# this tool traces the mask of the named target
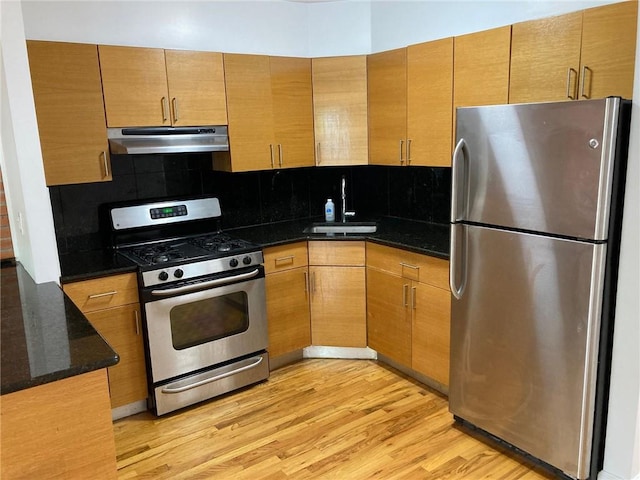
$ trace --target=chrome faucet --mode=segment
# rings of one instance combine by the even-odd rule
[[[355,216],[355,211],[346,211],[346,179],[343,174],[341,181],[341,196],[342,204],[341,215],[341,219],[342,223],[346,223],[346,216]]]

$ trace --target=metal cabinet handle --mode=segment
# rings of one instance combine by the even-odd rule
[[[167,98],[163,96],[161,99],[161,103],[162,111],[163,122],[166,122],[167,120],[167,115],[168,105]]]
[[[399,143],[399,156],[400,164],[402,165],[404,161],[403,156],[403,150],[404,140],[401,139]]]
[[[290,255],[288,256],[277,258],[274,260],[275,266],[278,266],[279,263],[284,263],[286,262],[287,264],[292,263],[295,257],[294,255]]]
[[[408,305],[407,297],[409,284],[404,284],[403,287],[403,298],[402,302],[404,307],[407,307]]]
[[[283,165],[283,149],[281,144],[278,144],[279,160],[279,166],[282,167]]]
[[[137,310],[134,310],[135,322],[135,327],[136,335],[139,336],[140,334],[140,327],[139,314]]]
[[[108,162],[107,157],[106,151],[102,151],[101,154],[103,160],[104,172],[104,177],[102,178],[108,178],[110,175],[110,171]]]
[[[321,162],[321,158],[320,154],[321,150],[321,145],[319,141],[316,146],[316,163],[318,166]]]
[[[274,168],[274,159],[273,144],[271,144],[269,145],[270,149],[270,156],[271,168]]]
[[[94,299],[103,297],[116,295],[118,293],[117,289],[112,291],[96,294],[92,294],[87,297],[90,299]]]
[[[409,268],[415,270],[419,270],[420,267],[418,266],[413,265],[402,262],[399,262],[400,266],[403,267]]]
[[[175,96],[172,100],[173,111],[174,121],[176,121],[177,122],[179,118],[178,107],[178,102],[176,97]]]
[[[412,139],[407,139],[406,154],[406,164],[409,165],[411,160],[411,158],[410,151]]]
[[[571,87],[571,72],[575,73],[576,78],[576,82],[578,77],[578,72],[574,69],[571,67],[569,67],[567,72],[566,89],[566,95],[568,99],[575,100],[576,98],[576,94],[572,95],[573,92],[575,92],[575,87],[573,90]]]
[[[412,309],[415,310],[416,308],[416,292],[417,294],[416,288],[414,285],[411,290],[411,301]]]
[[[587,70],[590,74],[590,78],[592,77],[593,73],[591,69],[588,66],[584,65],[582,69],[581,90],[581,97],[584,98],[589,99],[590,97],[590,92],[591,88],[589,88],[589,92],[585,94],[585,86],[587,79]],[[591,87],[591,82],[589,82],[589,87]]]
[[[311,272],[311,281],[310,290],[312,294],[315,294],[316,288],[316,283],[315,272]]]
[[[306,271],[304,271],[304,292],[307,293],[309,292],[309,279],[308,272]]]

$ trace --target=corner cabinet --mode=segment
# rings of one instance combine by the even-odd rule
[[[265,282],[266,290],[269,345],[268,350],[272,359],[285,354],[299,350],[311,344],[309,300],[308,264],[307,241],[279,246],[271,247],[264,249]]]
[[[369,163],[368,153],[367,56],[362,55],[338,57],[312,58],[313,102],[316,157],[316,166],[359,165],[365,165]]]
[[[112,180],[98,54],[97,45],[35,41],[28,40],[27,45],[33,91],[46,180],[47,186],[107,181]]]
[[[224,54],[224,61],[229,129],[230,159],[214,164],[214,168],[233,171],[245,171],[314,166],[313,111],[311,75],[311,60],[303,58],[237,54]]]
[[[365,241],[310,241],[309,245],[310,297],[312,344],[318,346],[367,347],[366,322],[366,284],[365,261]]]
[[[120,358],[119,364],[108,368],[109,387],[112,409],[146,399],[148,395],[144,350],[136,274],[130,273],[65,284],[63,290],[85,315],[95,328],[116,352]]]
[[[99,50],[107,123],[109,127],[225,125],[227,121],[223,62],[221,53],[186,51],[99,45]]]
[[[370,163],[386,165],[449,166],[451,154],[453,84],[453,37],[414,45],[409,47],[368,55],[369,125]]]
[[[367,329],[369,346],[382,355],[433,380],[446,389],[449,382],[449,361],[450,295],[448,287],[448,261],[368,242],[367,247]]]
[[[631,98],[633,92],[638,4],[634,1],[627,1],[558,16],[514,24],[513,31],[509,103],[514,103],[602,98],[613,95]]]

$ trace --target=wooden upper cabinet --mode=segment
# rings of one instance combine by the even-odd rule
[[[243,171],[306,166],[314,164],[313,149],[313,114],[311,80],[311,63],[309,59],[272,57],[262,55],[224,54],[231,163],[223,167],[235,171]]]
[[[629,1],[588,9],[583,12],[581,64],[580,70],[581,80],[579,98],[603,98],[609,96],[620,96],[624,98],[631,99],[633,95],[634,71],[635,66],[638,1]]]
[[[35,41],[27,41],[27,47],[46,181],[47,185],[70,184],[111,180],[109,153],[97,49],[97,45]]]
[[[284,57],[269,57],[270,68],[274,131],[277,150],[276,163],[279,168],[289,168],[315,165],[314,151],[313,105],[312,96],[311,62],[310,58]]]
[[[413,45],[407,47],[407,164],[427,166],[451,166],[453,81],[453,37],[440,40]]]
[[[226,99],[222,53],[173,50],[165,50],[165,56],[168,86],[171,108],[172,123],[176,126],[217,125],[227,125]]]
[[[144,126],[153,126],[170,125],[169,108],[169,99],[167,85],[164,50],[160,49],[99,45],[99,50],[107,123],[109,127]]]
[[[369,163],[383,165],[402,165],[406,162],[407,94],[407,74],[406,70],[407,48],[402,48],[374,54],[368,56],[367,65],[368,98],[369,108]]]
[[[629,1],[589,9],[564,15],[520,23],[513,25],[510,89],[509,102],[516,103],[601,98],[616,95],[631,99],[633,86],[637,21],[637,2]]]
[[[224,72],[222,65],[222,54],[213,52],[176,51],[151,48],[109,46],[99,45],[99,51],[107,122],[109,127],[144,126],[162,126],[213,125],[226,124]]]
[[[367,74],[367,56],[354,56],[318,58],[312,59],[313,104],[316,151],[316,165],[321,166],[348,165],[368,165]]]
[[[521,103],[543,101],[561,101],[575,98],[578,85],[578,68],[580,61],[580,50],[582,31],[582,11],[574,13],[514,24],[512,34],[511,68],[509,98],[510,103]]]
[[[498,28],[460,36],[454,37],[454,108],[462,106],[476,106],[508,103],[511,35],[511,25]]]

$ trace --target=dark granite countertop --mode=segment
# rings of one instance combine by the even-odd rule
[[[359,219],[359,221],[375,221],[378,225],[376,233],[358,234],[312,234],[304,232],[305,228],[323,218],[315,218],[280,222],[256,226],[235,228],[226,230],[238,237],[266,247],[307,240],[366,240],[444,259],[449,259],[449,226],[445,225],[390,217],[379,217],[376,218]],[[135,264],[121,256],[110,251],[90,251],[64,255],[60,256],[61,270],[61,283],[67,283],[120,273],[136,272]]]
[[[21,264],[5,266],[0,270],[1,302],[1,333],[0,362],[1,394],[7,394],[114,365],[119,361],[119,357],[97,332],[82,313],[55,282],[36,284]]]

